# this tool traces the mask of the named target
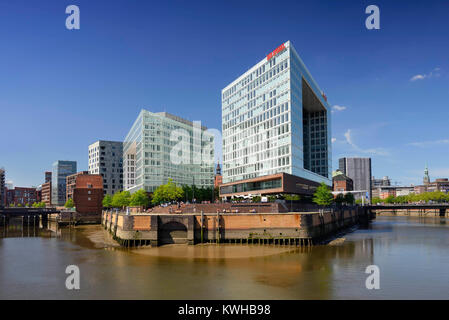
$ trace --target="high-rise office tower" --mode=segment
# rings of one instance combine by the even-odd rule
[[[123,190],[123,142],[107,141],[100,140],[88,146],[88,170],[89,174],[100,174],[103,178],[103,190],[104,194],[112,195],[115,193]]]
[[[198,187],[214,187],[214,135],[198,123],[183,119],[165,112],[154,113],[146,110],[142,110],[131,128],[124,141],[123,148],[124,188],[132,193],[142,188],[148,192],[153,192],[158,186],[167,183],[169,178],[179,185],[194,185]]]
[[[331,114],[327,99],[309,72],[289,40],[280,46],[222,90],[223,170],[223,184],[220,189],[220,196],[225,197],[242,195],[250,193],[255,194],[286,193],[311,194],[321,181],[331,187]]]
[[[0,168],[0,207],[5,205],[6,203],[5,183],[5,170],[4,168]]]
[[[356,193],[354,198],[359,199],[366,194],[364,192],[369,192],[369,198],[372,199],[371,188],[372,184],[371,163],[371,158],[339,158],[339,170],[353,180],[354,191],[364,191],[363,193]]]
[[[65,161],[59,160],[53,163],[52,178],[51,189],[52,187],[51,201],[52,205],[59,206],[63,206],[66,201],[66,176],[74,174],[77,170],[77,165],[76,161]]]
[[[50,171],[46,171],[45,174],[45,183],[51,182],[52,178],[52,172]]]

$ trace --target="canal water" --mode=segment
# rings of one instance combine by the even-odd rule
[[[366,228],[359,228],[342,236],[331,244],[299,249],[282,247],[251,245],[172,245],[155,248],[128,250],[117,247],[108,234],[101,226],[81,226],[73,228],[59,228],[50,223],[47,228],[28,226],[22,227],[21,221],[12,221],[8,228],[0,228],[0,299],[449,299],[449,218],[395,217],[378,217]],[[65,270],[68,265],[77,265],[80,270],[80,290],[67,290],[65,286],[66,277]],[[380,289],[368,290],[364,284],[368,275],[364,272],[369,265],[378,265],[380,273]]]

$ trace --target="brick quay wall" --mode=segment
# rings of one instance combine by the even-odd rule
[[[320,212],[247,213],[191,213],[173,214],[153,213],[133,214],[119,213],[107,211],[102,212],[102,226],[111,233],[115,240],[123,246],[134,246],[147,245],[156,246],[173,243],[185,243],[189,244],[206,243],[239,243],[309,245],[330,236],[339,230],[350,227],[359,223],[366,223],[374,217],[370,210],[362,207],[352,207]]]

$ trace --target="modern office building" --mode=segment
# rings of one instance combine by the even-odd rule
[[[51,182],[52,178],[52,172],[50,171],[46,171],[45,174],[45,183]]]
[[[339,158],[339,170],[353,180],[353,186],[355,191],[364,191],[359,193],[355,193],[354,195],[356,199],[360,199],[363,196],[368,192],[369,199],[372,199],[372,193],[371,189],[372,183],[371,158]]]
[[[4,168],[0,168],[0,207],[3,206],[5,206],[6,202],[6,194],[5,187],[6,189],[5,182],[5,170]]]
[[[214,187],[214,135],[207,131],[207,127],[201,126],[198,122],[194,122],[163,112],[154,113],[146,110],[142,110],[125,139],[123,146],[124,188],[132,193],[142,188],[148,192],[153,192],[158,186],[167,183],[169,178],[179,185],[194,185],[198,187]]]
[[[67,161],[59,160],[53,163],[52,177],[52,181],[51,185],[52,189],[52,193],[51,197],[52,205],[57,206],[63,206],[66,201],[66,177],[70,175],[75,174],[77,170],[77,165],[76,161]]]
[[[103,190],[104,194],[112,195],[117,192],[123,191],[123,142],[109,141],[100,140],[88,146],[88,170],[89,174],[100,174],[103,179]]]
[[[223,184],[220,189],[220,196],[226,198],[250,193],[259,195],[269,193],[270,181],[277,175],[277,184],[282,181],[280,173],[286,174],[291,182],[297,178],[295,183],[303,186],[288,189],[300,193],[310,194],[321,181],[331,187],[331,114],[327,99],[307,69],[291,43],[288,40],[222,90],[223,174]],[[275,191],[288,192],[283,186]],[[253,179],[257,179],[258,186],[252,184]]]

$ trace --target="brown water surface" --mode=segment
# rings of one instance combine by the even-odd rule
[[[298,249],[280,246],[240,245],[171,245],[161,247],[129,250],[120,248],[101,226],[84,226],[73,228],[59,228],[51,223],[47,228],[28,226],[22,227],[21,223],[13,222],[6,228],[0,228],[0,299],[341,299],[449,299],[449,220],[444,218],[379,217],[366,229],[358,229],[327,245]],[[65,270],[68,265],[79,265],[81,276],[81,289],[72,291],[66,289],[65,284],[66,277]],[[375,264],[380,268],[380,290],[369,290],[365,288],[366,266]]]

